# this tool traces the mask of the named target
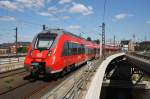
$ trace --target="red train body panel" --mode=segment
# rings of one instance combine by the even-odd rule
[[[25,68],[29,71],[31,72],[35,70],[36,70],[45,74],[50,74],[62,72],[64,69],[73,66],[77,66],[80,64],[84,63],[88,60],[94,58],[99,57],[100,49],[100,48],[99,44],[87,41],[86,40],[66,31],[58,29],[49,29],[51,30],[47,30],[43,31],[36,36],[32,42],[32,43],[33,44],[29,45],[28,52],[25,59],[24,64]]]

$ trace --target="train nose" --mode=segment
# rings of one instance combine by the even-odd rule
[[[50,73],[50,69],[51,71],[50,67],[46,66],[46,63],[44,62],[34,62],[31,64],[32,68],[33,69],[34,69],[41,73]]]
[[[35,50],[33,51],[32,52],[32,58],[42,59],[47,58],[48,53],[49,51],[48,50],[44,50],[40,52],[39,50]]]

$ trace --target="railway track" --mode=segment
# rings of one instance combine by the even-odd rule
[[[33,96],[34,96],[43,90],[52,90],[54,88],[65,79],[67,78],[64,77],[59,79],[58,80],[58,81],[53,80],[55,79],[46,80],[43,78],[39,79],[36,81],[27,80],[25,81],[21,84],[13,88],[11,88],[11,89],[0,93],[0,99],[12,99],[10,98],[15,97],[15,99],[28,99]],[[44,92],[45,93],[48,91]]]
[[[43,95],[47,94],[47,92],[49,92],[53,91],[58,88],[58,86],[64,85],[62,84],[64,83],[69,80],[70,83],[71,80],[72,82],[72,77],[73,79],[74,75],[79,76],[79,79],[81,75],[82,77],[83,69],[84,71],[86,67],[84,66],[82,67],[78,69],[73,72],[69,73],[69,74],[62,78],[59,78],[58,81],[53,82],[52,80],[50,83],[49,83],[42,86],[41,86],[32,92],[28,94],[27,94],[23,97],[21,98],[24,99],[40,99],[38,98],[43,97]],[[96,61],[94,65],[97,65]],[[68,89],[70,85],[69,85],[67,89]],[[64,91],[66,90],[65,88]],[[67,83],[69,82],[67,82],[66,85]],[[55,86],[57,87],[54,87]]]
[[[49,83],[43,84],[43,85],[34,90],[30,93],[27,94],[20,98],[23,99],[28,99],[39,93],[43,90],[47,88],[48,86],[52,85],[51,82]]]
[[[0,95],[2,95],[12,91],[29,83],[29,81],[27,81],[23,80],[24,77],[30,74],[26,72],[24,68],[20,68],[22,69],[18,69],[10,72],[1,73],[0,76],[0,87],[1,91],[0,89]],[[23,81],[20,83],[17,82],[19,82],[18,79],[18,77],[20,81],[21,80]],[[16,81],[17,83],[15,83]]]
[[[84,66],[76,70],[75,71],[68,74],[64,77],[60,78],[56,81],[53,79],[49,79],[49,80],[42,78],[40,78],[36,81],[32,81],[25,77],[25,75],[20,75],[19,80],[20,80],[22,81],[18,81],[22,83],[20,85],[20,83],[15,87],[0,94],[0,99],[11,99],[13,97],[16,99],[27,99],[31,98],[33,99],[37,99],[41,97],[48,92],[53,90],[55,88],[65,80],[69,77],[70,77],[74,74],[78,72],[84,68]],[[18,73],[14,74],[14,77],[19,75],[16,74]],[[4,79],[6,78],[1,78]],[[17,80],[17,77],[16,78]],[[21,78],[22,76],[22,79]],[[26,79],[23,79],[24,78]]]
[[[12,76],[17,75],[21,73],[25,73],[26,72],[25,68],[20,68],[15,70],[14,70],[1,73],[0,74],[0,79]]]

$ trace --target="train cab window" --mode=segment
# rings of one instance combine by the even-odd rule
[[[54,40],[42,39],[44,38],[40,39],[39,38],[38,47],[39,48],[46,48],[46,49],[50,47],[52,44]]]
[[[45,49],[49,49],[52,45],[55,40],[56,36],[56,35],[45,34],[41,34],[37,36],[34,46],[35,49],[40,49],[38,50],[42,49],[40,50]]]
[[[62,52],[62,56],[68,56],[69,54],[69,46],[68,42],[65,42],[63,48]]]

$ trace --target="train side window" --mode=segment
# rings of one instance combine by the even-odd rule
[[[74,43],[72,43],[72,53],[74,56],[77,52],[76,44]]]
[[[85,54],[85,46],[82,44],[80,44],[79,53],[81,54]]]
[[[78,50],[78,54],[81,54],[81,45],[79,44],[77,44]]]
[[[72,47],[73,49],[72,44],[71,42],[67,42],[69,43],[69,55],[73,55]]]
[[[100,53],[100,48],[98,48],[98,53]]]
[[[75,43],[75,54],[78,54],[78,45],[79,44]]]
[[[91,49],[91,53],[89,54],[93,54],[93,49]]]
[[[97,48],[97,55],[99,52],[99,48]]]
[[[84,54],[85,53],[85,49],[83,44],[80,45],[81,49],[80,48],[81,52],[79,53]]]
[[[84,50],[86,55],[88,55],[88,49],[85,45]]]
[[[89,56],[91,53],[91,49],[89,47]]]
[[[74,49],[73,51],[74,45],[71,41],[69,44],[69,48],[71,51],[71,55],[74,55]]]
[[[81,54],[79,52],[80,48],[79,44],[76,44],[77,52],[77,54]]]
[[[69,54],[69,49],[68,42],[65,42],[63,48],[62,52],[62,56],[68,56]]]
[[[94,54],[96,54],[97,50],[98,49],[94,48]]]
[[[72,45],[71,50],[73,56],[74,54],[74,43],[72,43]]]
[[[88,47],[88,55],[90,55],[90,49]]]

